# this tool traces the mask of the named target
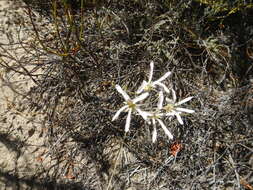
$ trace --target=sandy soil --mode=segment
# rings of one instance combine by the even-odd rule
[[[0,157],[0,190],[33,189],[51,189],[55,187],[59,189],[71,187],[73,180],[78,183],[77,176],[73,176],[71,167],[66,166],[66,162],[59,163],[50,153],[54,147],[49,147],[47,143],[44,131],[41,126],[43,115],[37,112],[29,111],[25,109],[26,105],[26,94],[34,84],[32,80],[28,77],[0,66]],[[22,18],[25,10],[24,5],[18,1],[0,0],[0,63],[4,65],[8,65],[15,68],[19,71],[23,72],[25,71],[16,64],[20,61],[29,60],[30,55],[26,53],[24,48],[20,45],[20,41],[27,42],[32,41],[27,31],[32,27],[23,23]],[[94,189],[101,189],[98,184],[99,180],[93,165],[85,158],[80,159],[77,155],[75,168],[82,168],[86,165],[87,171],[80,173],[80,177],[88,180],[81,183],[87,183],[87,187]],[[33,69],[33,66],[27,65],[26,70]],[[59,144],[61,139],[59,139]],[[83,171],[78,169],[78,171]]]
[[[33,113],[28,113],[21,109],[24,99],[25,94],[33,84],[31,80],[23,76],[6,69],[1,68],[0,73],[1,78],[0,83],[0,125],[1,123],[0,132],[0,189],[25,189],[29,187],[26,185],[30,183],[28,179],[39,171],[43,169],[43,164],[40,157],[44,150],[43,146],[44,144],[43,137],[40,130],[38,130],[37,124],[40,120],[39,117],[34,117]],[[17,59],[22,59],[24,52],[16,43],[18,38],[17,34],[18,24],[12,23],[12,18],[22,14],[22,4],[16,2],[13,4],[8,0],[0,0],[0,42],[2,46],[0,50],[0,54],[5,55],[11,55]],[[12,66],[13,59],[9,59],[5,56],[0,56],[1,65],[7,63]],[[19,32],[21,40],[27,40],[28,38],[22,32]]]

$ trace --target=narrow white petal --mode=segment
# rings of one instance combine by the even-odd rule
[[[155,125],[154,127],[152,137],[152,141],[154,144],[157,138],[157,130]]]
[[[163,106],[164,96],[162,91],[159,92],[158,104],[157,105],[158,109],[162,109]]]
[[[122,107],[116,112],[116,113],[112,119],[112,121],[116,120],[119,116],[122,111],[124,110],[129,106],[126,105]]]
[[[168,102],[168,104],[174,104],[175,102],[171,99],[167,97],[166,98],[166,102]]]
[[[128,132],[130,127],[131,115],[132,109],[129,109],[129,110],[126,121],[125,128],[125,132]]]
[[[136,103],[140,101],[145,99],[145,97],[146,99],[149,94],[147,91],[146,93],[144,93],[137,97],[133,99],[133,103]]]
[[[153,115],[154,114],[150,112],[146,112],[145,110],[145,114],[147,114],[147,116],[151,118]]]
[[[177,112],[173,110],[171,111],[166,113],[165,115],[168,116],[175,116],[177,114],[181,114],[181,112]]]
[[[115,86],[118,92],[123,96],[126,101],[129,100],[130,100],[130,98],[128,94],[118,85]]]
[[[175,113],[176,116],[179,123],[182,125],[184,124],[182,119],[179,113]]]
[[[148,83],[145,81],[143,81],[143,82],[139,88],[138,89],[136,93],[139,94],[142,92],[143,92],[144,89]]]
[[[154,63],[152,60],[150,63],[150,72],[148,80],[148,82],[149,84],[152,80],[154,68]]]
[[[166,116],[166,114],[164,113],[156,113],[156,115],[159,119],[160,118],[164,116]]]
[[[176,93],[174,89],[171,89],[172,93],[172,97],[174,104],[176,102],[177,96],[176,98]]]
[[[157,119],[159,123],[163,129],[166,135],[171,139],[173,139],[173,135],[171,133],[166,127],[163,122],[159,119]]]
[[[191,100],[193,97],[190,97],[186,98],[182,100],[177,103],[176,104],[176,105],[180,105],[185,103]]]
[[[171,75],[171,72],[168,72],[166,73],[160,78],[156,81],[154,82],[161,82]]]
[[[152,118],[152,122],[153,126],[156,126],[156,123],[154,118]]]
[[[148,116],[148,117],[148,119],[146,120],[148,124],[151,124],[152,119],[149,118],[151,115],[152,117],[152,114],[148,112],[146,112]],[[150,122],[150,120],[151,120],[151,121]]]
[[[178,107],[178,108],[175,109],[180,112],[192,113],[196,112],[194,110],[183,108]]]
[[[142,116],[145,121],[147,120],[149,115],[148,112],[143,111],[138,108],[136,108],[137,112]]]
[[[164,115],[166,116],[173,116],[177,115],[173,112],[169,112]]]
[[[157,85],[161,86],[164,90],[165,92],[170,93],[170,91],[166,85],[160,82],[155,82],[157,83],[153,83],[153,85]]]

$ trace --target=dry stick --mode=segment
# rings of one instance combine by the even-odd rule
[[[236,168],[235,163],[233,160],[232,155],[231,157],[231,153],[229,153],[229,158],[228,159],[231,165],[231,166],[234,170],[237,181],[237,185],[239,190],[241,186],[240,185],[240,177],[238,173]]]
[[[26,53],[27,54],[33,57],[34,57],[38,58],[36,59],[38,62],[39,63],[41,59],[40,57],[43,55],[45,55],[44,51],[42,55],[42,52],[41,51],[37,49],[32,47],[30,44],[26,43],[23,42],[20,37],[21,25],[20,27],[17,38],[18,38],[18,43]],[[37,66],[33,68],[30,72],[31,77],[32,76],[38,76],[36,75],[31,74],[32,73],[36,72],[39,68],[41,68],[41,66],[40,66],[37,64],[35,65]],[[32,52],[33,49],[36,52]],[[29,47],[29,49],[26,48]]]
[[[52,9],[54,21],[54,25],[57,33],[57,35],[63,48],[65,54],[66,52],[67,54],[67,50],[66,45],[62,39],[60,34],[59,27],[57,20],[57,7],[56,0],[53,1],[55,2],[52,2]]]
[[[65,41],[62,38],[60,34],[59,27],[59,25],[57,21],[57,10],[56,1],[54,1],[53,6],[53,16],[55,20],[54,22],[57,33],[58,38],[59,38],[65,53],[65,54],[69,55],[70,43],[70,39],[73,29],[75,29],[73,17],[71,14],[71,10],[65,2],[64,5],[66,14],[67,22],[70,26],[69,27]]]
[[[70,26],[67,32],[67,36],[65,41],[66,43],[65,42],[67,52],[69,52],[70,48],[70,38],[72,34],[72,31],[75,29],[73,19],[74,21],[71,11],[71,10],[66,4],[64,5],[66,9],[66,13],[67,21]]]
[[[0,65],[1,65],[6,68],[15,72],[21,74],[25,76],[29,76],[33,81],[36,84],[38,84],[36,80],[31,76],[33,76],[20,62],[15,58],[8,53],[10,56],[11,57],[7,56],[4,57],[6,57],[13,60],[17,63],[18,63],[20,67],[24,70],[24,72],[18,71],[19,70],[13,68],[13,66],[11,66],[5,61],[0,57],[0,62],[1,60]],[[0,47],[2,48],[1,45]],[[4,63],[6,64],[1,64]]]
[[[83,45],[83,43],[80,39],[78,33],[78,32],[75,21],[73,20],[74,25],[72,26],[74,26],[76,38],[79,45],[81,49],[85,50],[91,58],[92,59],[94,63],[98,65],[100,63],[96,60],[98,60],[98,58],[95,53],[93,53],[87,48],[86,47],[84,43]],[[86,63],[85,65],[88,67],[90,67],[92,66]],[[78,58],[76,57],[72,58],[74,59]]]
[[[7,69],[15,72],[20,74],[25,75],[23,72],[19,71],[12,67],[7,64],[9,63],[6,63],[3,59],[2,60],[0,56],[0,65]],[[6,64],[3,64],[4,63]]]
[[[150,181],[149,183],[152,184],[150,183],[154,183],[153,182],[158,176],[162,171],[166,165],[167,166],[173,159],[175,157],[171,155],[170,157],[166,159],[164,164],[158,168],[158,170],[155,175]]]
[[[35,84],[39,85],[39,84],[32,76],[31,72],[29,71],[18,61],[17,64],[19,64],[20,67],[25,71],[25,75],[30,77],[30,78]]]
[[[26,8],[28,9],[28,13],[31,23],[33,27],[33,29],[36,35],[37,39],[39,42],[39,43],[42,47],[47,53],[53,54],[63,57],[67,56],[69,54],[57,52],[53,50],[50,48],[46,47],[44,43],[41,41],[38,31],[32,18],[32,12],[30,7]]]
[[[213,179],[214,185],[214,189],[216,189],[216,167],[214,163],[213,170]],[[216,152],[214,152],[213,156],[213,160],[216,160]]]
[[[81,22],[80,20],[81,24],[79,35],[79,38],[80,40],[83,34],[83,30],[84,26],[83,24],[84,20],[83,21],[84,15],[83,11],[84,13],[84,0],[81,0]]]

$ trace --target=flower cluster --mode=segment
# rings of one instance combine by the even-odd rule
[[[146,122],[153,125],[152,140],[154,143],[157,138],[157,123],[159,124],[167,136],[171,139],[173,139],[173,135],[171,133],[167,128],[162,120],[165,117],[170,117],[168,118],[176,117],[179,123],[182,125],[184,124],[181,115],[183,113],[192,113],[195,111],[193,110],[180,107],[183,104],[191,100],[194,97],[189,97],[177,102],[176,92],[172,88],[168,88],[163,82],[166,79],[173,73],[167,72],[160,78],[158,80],[152,81],[154,68],[154,63],[155,62],[151,61],[150,66],[150,73],[147,81],[144,80],[143,82],[136,92],[138,96],[132,99],[130,97],[119,85],[116,85],[116,89],[123,97],[125,101],[124,103],[125,105],[118,110],[112,119],[112,121],[116,120],[119,116],[121,112],[125,111],[128,112],[126,120],[125,128],[125,132],[128,132],[130,127],[131,117],[132,114],[140,115]],[[144,110],[145,105],[151,105],[145,102],[152,93],[158,94],[157,104],[155,108],[152,106]]]

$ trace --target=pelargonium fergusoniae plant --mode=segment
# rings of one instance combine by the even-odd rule
[[[166,72],[162,77],[155,81],[152,81],[154,66],[153,60],[151,61],[150,66],[151,69],[148,81],[143,81],[142,85],[138,89],[136,93],[139,95],[135,98],[131,99],[127,93],[118,85],[116,85],[116,89],[123,97],[125,101],[124,103],[125,105],[118,110],[112,119],[112,121],[116,120],[119,116],[121,112],[126,111],[128,112],[125,125],[125,132],[129,132],[131,117],[133,115],[139,115],[148,123],[153,125],[152,140],[154,143],[157,138],[157,132],[156,123],[158,122],[161,127],[167,136],[171,139],[173,139],[173,135],[171,133],[167,128],[161,118],[168,117],[171,119],[175,116],[180,124],[184,124],[181,116],[182,112],[189,113],[193,113],[194,110],[183,108],[179,106],[191,100],[194,97],[189,97],[182,100],[176,103],[176,93],[172,88],[168,88],[165,84],[162,83],[167,77],[171,75],[171,72]],[[148,98],[148,96],[152,96],[153,93],[149,93],[150,91],[154,91],[156,95],[158,92],[158,100],[156,108],[154,108],[151,102],[152,98]],[[166,97],[164,98],[164,91],[168,97],[169,93],[173,98]],[[163,106],[164,99],[166,98],[167,105]],[[140,104],[137,102],[142,102],[143,100],[144,104]]]

